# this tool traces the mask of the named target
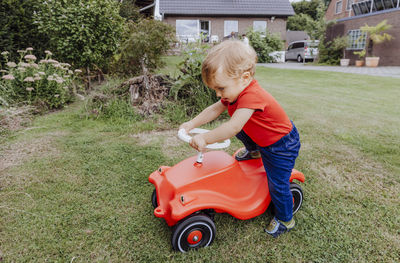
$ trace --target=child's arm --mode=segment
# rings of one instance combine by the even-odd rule
[[[198,127],[211,121],[217,118],[220,114],[224,112],[227,108],[221,101],[219,101],[215,103],[206,108],[197,116],[191,120],[182,124],[179,128],[180,129],[184,129],[188,132],[192,129]]]
[[[191,146],[199,151],[203,151],[206,145],[225,140],[234,136],[241,131],[243,127],[247,122],[255,111],[254,109],[240,108],[235,111],[230,120],[224,123],[218,127],[214,129],[209,132],[203,134],[199,134],[193,137],[190,143]]]

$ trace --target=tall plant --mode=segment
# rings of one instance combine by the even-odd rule
[[[367,52],[367,56],[374,56],[373,49],[373,45],[383,43],[383,42],[391,40],[393,38],[391,35],[384,32],[392,28],[392,25],[388,24],[387,25],[387,20],[383,20],[375,26],[370,26],[366,25],[360,28],[362,32],[366,32],[367,34],[366,48],[365,48]]]

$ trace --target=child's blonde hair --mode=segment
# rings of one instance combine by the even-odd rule
[[[255,66],[257,61],[257,57],[256,53],[252,47],[239,40],[227,40],[213,47],[208,53],[202,65],[202,76],[204,83],[208,86],[213,85],[215,80],[215,74],[220,67],[222,71],[227,77],[234,78],[240,78],[244,72],[249,72],[253,76],[255,72]]]

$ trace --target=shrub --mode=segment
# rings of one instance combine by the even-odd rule
[[[248,32],[249,41],[251,46],[253,47],[257,54],[258,58],[258,62],[263,63],[275,62],[273,57],[269,55],[270,53],[275,51],[282,50],[283,48],[283,43],[279,36],[277,35],[272,34],[267,31],[264,37],[260,32],[252,31],[252,30]]]
[[[201,70],[202,63],[208,49],[208,45],[194,44],[189,44],[183,52],[183,61],[178,64],[178,68],[181,73],[172,87],[170,91],[171,98],[177,103],[182,105],[186,112],[187,116],[193,117],[202,111],[206,107],[218,100],[214,91],[206,86],[202,81]]]
[[[112,67],[112,71],[121,75],[136,75],[140,73],[145,73],[149,70],[152,70],[162,65],[162,56],[169,50],[171,46],[176,40],[174,28],[169,25],[157,20],[142,19],[137,22],[129,21],[124,40],[119,49],[117,55],[114,56],[114,61]]]
[[[46,35],[39,32],[37,27],[34,23],[34,13],[41,10],[44,1],[36,0],[8,0],[4,1],[0,1],[0,46],[2,51],[9,51],[9,58],[14,59],[12,60],[18,59],[19,55],[16,51],[28,47],[33,47],[36,52],[32,54],[38,55],[43,53],[48,42],[48,39]],[[1,56],[0,61],[4,62]]]
[[[55,60],[51,59],[51,52],[46,50],[46,57],[36,64],[37,58],[32,53],[32,47],[25,50],[19,50],[20,58],[18,63],[9,60],[7,51],[1,53],[6,61],[6,67],[1,70],[0,89],[0,105],[14,104],[16,103],[25,102],[41,107],[39,108],[48,109],[59,108],[73,100],[74,81],[75,77],[74,72],[70,69],[70,65],[66,63],[61,63]]]
[[[52,1],[48,0],[41,10],[35,16],[39,32],[48,36],[50,45],[49,48],[54,51],[56,57],[61,60],[69,63],[78,68],[95,68],[95,65],[100,68],[105,67],[117,48],[123,30],[124,20],[119,14],[119,7],[117,1],[113,0],[70,0]]]

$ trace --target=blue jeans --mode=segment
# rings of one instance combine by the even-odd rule
[[[277,219],[287,222],[291,220],[293,216],[293,198],[290,189],[290,184],[289,179],[301,146],[298,132],[292,121],[293,128],[289,133],[273,144],[265,147],[261,147],[256,144],[243,130],[236,135],[237,138],[242,141],[247,150],[251,151],[256,150],[260,151],[264,167],[267,175],[269,191],[273,205],[275,206],[275,215]]]

